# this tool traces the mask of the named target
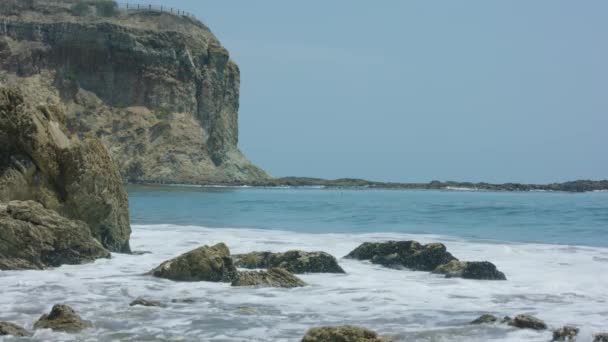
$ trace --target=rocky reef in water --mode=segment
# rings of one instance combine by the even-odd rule
[[[237,147],[240,74],[238,66],[230,59],[228,52],[205,25],[192,17],[148,11],[124,11],[112,6],[98,7],[99,2],[76,0],[5,0],[0,5],[0,82],[18,85],[39,102],[61,102],[66,108],[65,123],[70,132],[83,136],[89,134],[98,137],[108,149],[124,180],[136,183],[146,182],[150,183],[253,182],[269,179],[269,175],[246,159]]]
[[[129,239],[131,231],[129,220],[127,194],[118,171],[105,147],[96,137],[74,137],[64,127],[65,117],[61,105],[45,103],[34,105],[29,95],[13,88],[0,87],[0,203],[6,203],[0,206],[0,259],[4,269],[43,268],[68,263],[79,263],[110,255],[105,249],[118,252],[130,252]]]

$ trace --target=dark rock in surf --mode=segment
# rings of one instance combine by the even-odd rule
[[[302,342],[387,342],[387,340],[381,337],[375,332],[364,328],[348,325],[344,325],[340,326],[327,326],[314,328],[310,328],[302,339]]]
[[[467,279],[486,280],[506,280],[504,273],[499,271],[493,263],[485,261],[478,262],[478,261],[469,262],[463,261],[453,260],[448,263],[437,267],[432,273],[445,274],[446,278],[459,277]]]
[[[373,263],[389,267],[405,267],[413,270],[428,271],[432,271],[439,266],[450,262],[457,259],[447,251],[445,245],[438,243],[432,243],[423,245],[416,241],[386,241],[388,242],[373,243],[367,242],[362,244],[344,257],[360,260],[369,260]]]
[[[129,306],[138,306],[157,307],[163,307],[162,303],[160,301],[150,300],[145,299],[141,297],[138,297],[129,304]]]
[[[31,333],[25,329],[19,326],[9,322],[6,322],[0,321],[0,336],[7,336],[9,335],[17,337],[24,337],[31,336]]]
[[[608,332],[606,333],[600,333],[594,334],[594,337],[593,342],[608,342]]]
[[[237,270],[233,263],[228,247],[223,243],[219,243],[213,246],[203,246],[188,252],[170,260],[164,262],[150,272],[153,276],[163,278],[179,281],[200,281],[223,282],[231,282],[237,278]]]
[[[55,331],[74,333],[81,331],[92,326],[92,324],[88,321],[82,320],[80,317],[69,305],[58,304],[54,305],[50,313],[42,315],[38,321],[34,325],[34,329],[51,329]]]
[[[479,317],[471,322],[469,323],[472,324],[482,324],[493,323],[497,322],[498,318],[496,316],[489,314],[484,314]]]
[[[266,271],[242,271],[238,272],[237,278],[232,282],[232,286],[247,286],[270,287],[278,287],[289,288],[306,286],[306,283],[285,269],[279,268],[271,268]]]
[[[292,273],[298,274],[305,273],[345,273],[338,263],[335,257],[327,253],[319,251],[311,252],[296,250],[293,250],[282,253],[262,252],[253,252],[242,254],[234,255],[233,258],[236,266],[250,269],[279,267],[287,270]]]
[[[560,328],[553,331],[553,341],[575,341],[576,337],[579,333],[579,329],[575,327],[571,326],[565,326]]]
[[[548,328],[545,322],[533,316],[525,314],[520,314],[508,322],[509,325],[519,328],[523,329],[544,330]]]

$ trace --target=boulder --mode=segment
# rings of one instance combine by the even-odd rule
[[[237,270],[233,263],[228,247],[223,243],[219,243],[213,246],[203,246],[195,249],[170,260],[164,262],[149,272],[154,276],[179,281],[201,281],[224,282],[231,282],[237,278]]]
[[[509,325],[519,328],[523,329],[544,330],[548,328],[545,322],[533,316],[524,314],[520,314],[508,322]]]
[[[369,260],[373,263],[380,264],[389,267],[405,267],[413,270],[428,271],[433,271],[439,266],[450,262],[457,259],[447,251],[445,245],[438,243],[432,243],[423,245],[415,241],[386,241],[388,242],[372,243],[368,242],[364,243],[349,253],[346,257],[359,260]]]
[[[498,318],[496,316],[489,314],[484,314],[479,317],[471,322],[469,323],[472,324],[480,324],[493,323],[497,322]]]
[[[90,233],[107,249],[117,252],[129,252],[130,227],[129,223],[127,194],[119,173],[108,152],[99,139],[91,135],[80,137],[71,134],[64,126],[65,117],[63,107],[52,103],[44,103],[33,105],[34,100],[25,96],[32,96],[15,88],[0,87],[0,202],[7,202],[13,200],[33,200],[69,219],[84,221],[88,225]]]
[[[160,301],[148,300],[141,297],[138,297],[129,304],[129,306],[140,306],[157,307],[161,307],[163,306],[161,302]]]
[[[31,333],[23,328],[19,326],[9,322],[6,322],[0,321],[0,336],[12,335],[13,336],[20,337],[24,337],[31,336]]]
[[[247,286],[270,287],[281,287],[288,288],[306,286],[306,283],[285,269],[279,268],[270,268],[265,271],[239,271],[236,279],[232,282],[232,286]]]
[[[297,250],[293,250],[282,253],[262,252],[254,252],[243,254],[234,255],[233,258],[236,266],[239,267],[251,269],[279,267],[296,274],[307,273],[345,273],[343,269],[338,265],[336,258],[329,254],[324,252],[309,252]]]
[[[313,328],[307,331],[307,332],[302,339],[302,342],[387,342],[384,338],[380,337],[376,332],[363,328],[347,325],[343,325],[341,326],[329,326]]]
[[[575,327],[571,326],[565,326],[560,328],[553,331],[553,341],[575,341],[576,337],[579,333],[579,329]]]
[[[59,266],[63,264],[79,264],[93,261],[98,258],[109,258],[110,254],[92,235],[88,226],[85,222],[67,219],[56,212],[45,208],[39,203],[32,201],[12,201],[4,205],[0,204],[0,270],[39,269]]]
[[[593,342],[608,342],[608,333],[598,333],[593,335]]]
[[[40,318],[34,325],[34,329],[50,329],[57,331],[72,333],[80,332],[80,331],[93,326],[89,321],[82,320],[80,317],[70,306],[62,304],[55,304],[49,314],[43,314]]]
[[[437,267],[432,273],[445,274],[446,278],[459,277],[467,279],[486,280],[506,280],[504,273],[499,271],[493,263],[486,261],[463,261],[453,260],[448,263]]]

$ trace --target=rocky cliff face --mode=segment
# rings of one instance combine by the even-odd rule
[[[70,134],[63,125],[65,118],[60,104],[40,104],[34,107],[27,95],[16,89],[0,87],[0,202],[33,200],[40,203],[46,208],[54,211],[70,219],[84,221],[73,226],[86,226],[97,240],[111,251],[129,252],[130,229],[128,211],[128,198],[118,171],[107,151],[99,139],[92,137],[79,138]],[[0,219],[0,235],[9,232],[10,225]],[[32,223],[44,226],[54,226],[57,224],[46,224],[39,219]],[[41,248],[38,243],[30,247],[35,250]],[[7,242],[6,238],[0,237],[0,242]]]
[[[70,0],[55,1],[43,0],[31,0],[4,4],[0,10],[0,78],[6,83],[17,83],[44,103],[54,98],[67,106],[66,123],[68,129],[81,135],[91,132],[101,139],[107,147],[125,179],[131,181],[192,183],[257,181],[269,177],[266,173],[249,162],[238,149],[239,68],[205,25],[191,18],[169,14],[144,11],[117,11],[102,15],[96,12],[95,2]]]

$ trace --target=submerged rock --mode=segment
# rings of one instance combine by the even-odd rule
[[[467,279],[486,280],[506,280],[506,277],[503,272],[498,271],[496,267],[493,263],[485,261],[477,262],[479,261],[464,261],[453,260],[448,263],[437,267],[432,273],[445,274],[446,278],[459,277]]]
[[[266,271],[239,271],[236,279],[232,282],[232,286],[248,286],[271,287],[281,287],[288,288],[306,286],[306,283],[285,269],[279,268],[270,268]]]
[[[9,335],[18,337],[22,337],[31,336],[31,333],[25,329],[13,323],[0,321],[0,336],[5,336]]]
[[[311,328],[302,339],[302,342],[387,342],[384,338],[380,337],[376,332],[363,328],[347,325],[343,325],[341,326],[330,326]]]
[[[129,304],[129,306],[140,306],[157,307],[161,307],[163,306],[160,301],[148,300],[141,297],[138,297]]]
[[[525,314],[521,314],[507,322],[510,325],[519,328],[523,329],[544,330],[548,328],[545,322],[533,316]]]
[[[283,268],[295,274],[308,273],[345,273],[343,269],[339,266],[335,257],[327,253],[318,251],[314,252],[309,252],[297,250],[292,250],[283,253],[261,252],[254,252],[243,254],[234,255],[233,258],[237,267],[253,269],[260,268],[269,268],[276,267]]]
[[[571,326],[565,326],[560,328],[553,331],[553,341],[575,341],[576,337],[579,333],[579,329],[575,327]]]
[[[63,264],[79,264],[93,261],[98,258],[109,258],[110,254],[92,235],[87,224],[81,221],[74,221],[61,216],[56,212],[45,208],[39,203],[32,201],[12,201],[5,205],[0,205],[0,270],[39,269],[59,266]]]
[[[469,323],[472,324],[481,324],[490,323],[494,323],[499,319],[495,316],[490,314],[484,314],[479,317],[471,322]]]
[[[92,326],[92,324],[88,321],[82,320],[80,317],[70,306],[61,304],[55,304],[50,313],[42,315],[38,321],[34,325],[34,329],[51,329],[55,331],[74,333],[83,330]]]
[[[359,260],[369,260],[373,263],[380,264],[389,267],[405,267],[413,270],[428,271],[432,271],[441,265],[448,263],[453,260],[457,260],[453,255],[449,253],[444,245],[440,243],[434,243],[423,245],[416,241],[386,241],[388,242],[372,243],[368,242],[364,243],[349,253],[346,257]]]
[[[594,337],[593,342],[608,342],[608,332],[604,333],[598,333],[593,336]]]
[[[201,281],[224,282],[231,282],[237,278],[237,270],[233,263],[228,247],[223,243],[219,243],[213,246],[203,246],[188,252],[170,260],[164,262],[150,272],[153,276],[163,278],[179,281]]]

